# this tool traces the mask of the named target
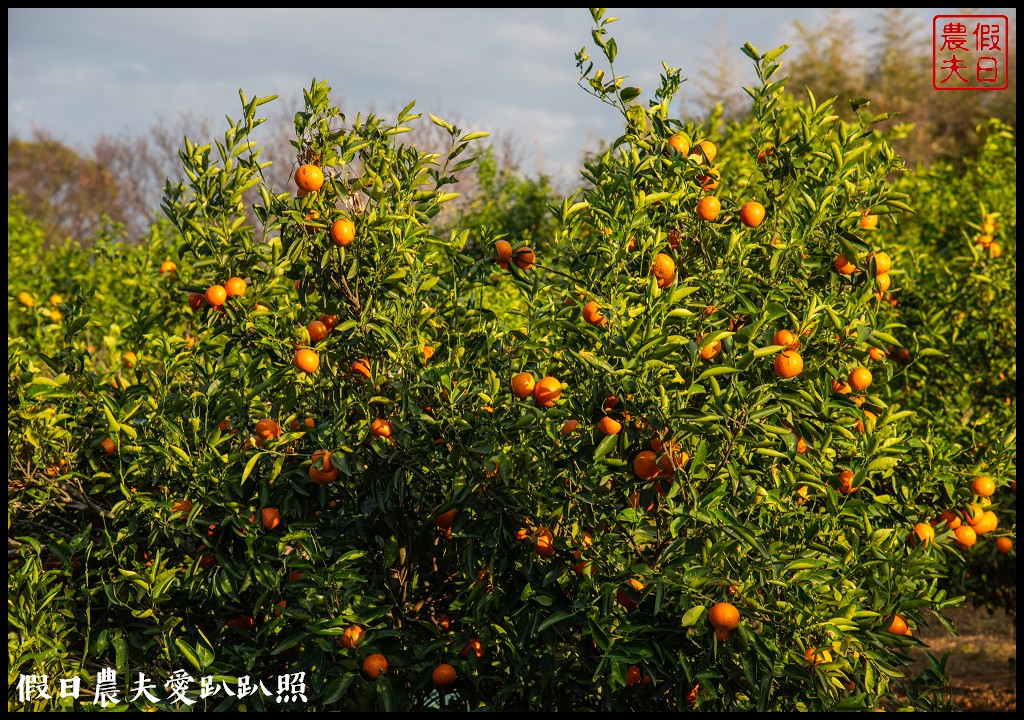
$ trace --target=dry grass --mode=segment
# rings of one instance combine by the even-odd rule
[[[916,636],[928,646],[911,654],[917,657],[915,668],[924,666],[924,650],[938,657],[949,651],[949,658],[946,666],[953,710],[970,712],[999,711],[1016,711],[1016,638],[1015,617],[1001,610],[991,616],[985,608],[961,608],[950,611],[947,615],[957,629],[959,636],[952,636],[937,622],[919,632]]]

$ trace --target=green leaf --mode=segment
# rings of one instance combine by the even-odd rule
[[[681,622],[682,627],[692,627],[700,620],[705,610],[705,606],[701,604],[692,607],[684,613]]]

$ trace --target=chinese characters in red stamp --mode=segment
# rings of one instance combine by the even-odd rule
[[[933,19],[933,87],[938,90],[1006,90],[1009,84],[1008,19],[1006,15],[936,15]]]

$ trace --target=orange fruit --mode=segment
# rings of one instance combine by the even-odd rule
[[[995,543],[998,554],[1008,554],[1013,548],[1013,541],[1008,537],[998,537]]]
[[[915,545],[922,541],[927,548],[934,539],[935,535],[934,530],[930,524],[921,522],[915,524],[913,530],[911,537],[911,542]]]
[[[973,527],[977,525],[983,520],[984,508],[977,504],[972,503],[964,511],[964,516],[968,525]]]
[[[332,223],[330,234],[335,244],[342,246],[348,245],[354,240],[355,234],[355,226],[352,220],[345,218],[339,218]]]
[[[990,510],[987,510],[983,513],[981,521],[973,526],[976,535],[983,535],[996,529],[998,525],[998,518],[994,512]]]
[[[537,538],[536,551],[537,555],[544,557],[549,557],[555,554],[555,550],[553,544],[553,534],[551,530],[546,528],[540,528]]]
[[[954,533],[957,543],[961,548],[966,549],[976,544],[977,536],[975,530],[971,527],[966,525],[962,525],[955,529]]]
[[[537,403],[544,407],[548,408],[553,407],[555,403],[559,398],[562,390],[560,382],[555,378],[551,376],[546,376],[537,382],[534,388],[533,394]]]
[[[846,382],[833,379],[831,381],[831,387],[833,392],[839,394],[849,394],[851,391],[851,386]]]
[[[649,450],[644,450],[637,454],[633,462],[633,469],[637,476],[643,480],[648,480],[652,479],[658,475],[660,471],[660,467],[658,462],[656,453]]]
[[[363,628],[357,625],[351,625],[345,630],[343,635],[339,637],[339,642],[342,647],[353,651],[359,643],[364,633]]]
[[[592,325],[599,326],[607,324],[607,319],[600,311],[597,301],[590,301],[583,307],[582,314],[584,321]]]
[[[499,240],[495,242],[495,248],[497,253],[498,263],[507,263],[511,260],[513,251],[511,244],[505,240]]]
[[[437,515],[433,518],[435,524],[439,529],[447,531],[451,529],[456,514],[456,510],[454,507],[443,513]]]
[[[331,451],[321,449],[314,452],[308,473],[311,481],[320,485],[326,485],[337,479],[339,470],[330,461]],[[322,470],[315,467],[317,461],[321,461]]]
[[[693,154],[703,155],[707,160],[709,164],[713,162],[717,154],[717,148],[711,141],[705,140],[701,140],[693,146]]]
[[[276,508],[270,507],[261,509],[261,517],[263,526],[266,531],[270,531],[278,527],[281,521],[279,512]]]
[[[172,505],[171,510],[171,514],[181,513],[183,517],[188,515],[192,510],[194,506],[192,502],[186,499],[176,500]]]
[[[209,287],[206,291],[205,296],[205,301],[215,308],[221,306],[225,303],[227,296],[227,292],[224,286],[218,284]]]
[[[535,254],[532,248],[524,247],[515,251],[513,255],[513,261],[521,270],[527,270],[531,268],[535,260]]]
[[[870,347],[868,350],[869,357],[875,361],[883,361],[886,357],[886,353],[882,350],[878,348],[874,347]]]
[[[362,671],[370,680],[376,680],[381,673],[386,674],[388,670],[388,662],[385,656],[379,653],[375,653],[368,656],[362,663]]]
[[[484,654],[484,649],[479,638],[475,637],[471,638],[460,652],[460,658],[467,659],[471,651],[475,655],[477,659],[481,659]]]
[[[716,339],[715,341],[701,347],[699,353],[700,357],[704,360],[710,360],[717,356],[722,351],[722,342]],[[704,336],[702,335],[698,340],[698,346],[703,340]]]
[[[986,233],[978,236],[976,243],[984,249],[988,249],[993,241],[992,233]]]
[[[324,175],[322,169],[313,164],[307,163],[299,166],[295,174],[294,179],[298,188],[306,193],[315,192],[323,186],[324,182]]]
[[[887,630],[889,633],[897,635],[906,635],[909,628],[904,618],[900,615],[896,614]]]
[[[865,210],[859,221],[860,227],[866,229],[873,229],[877,227],[878,223],[878,219],[877,215],[869,214]]]
[[[888,274],[881,274],[876,277],[876,280],[880,293],[884,293],[888,290],[891,285],[891,279]]]
[[[868,430],[873,430],[875,424],[876,416],[871,410],[864,410],[865,420],[866,421],[857,420],[856,429],[860,432],[865,432],[865,421],[867,429]]]
[[[719,185],[720,178],[720,174],[718,170],[714,168],[708,168],[707,172],[696,177],[697,180],[700,184],[703,191],[707,194],[714,192]]]
[[[329,332],[327,326],[322,322],[318,320],[314,320],[307,325],[307,329],[311,342],[316,343],[324,339]]]
[[[129,368],[133,368],[137,362],[137,357],[135,353],[131,351],[129,351],[123,354],[122,360],[124,365]]]
[[[371,424],[371,435],[374,437],[380,437],[389,438],[392,434],[392,429],[390,423],[384,419],[375,419]]]
[[[697,216],[702,220],[710,222],[717,219],[721,210],[721,204],[717,197],[711,195],[707,195],[698,202],[696,209]]]
[[[159,271],[162,274],[173,273],[177,271],[177,266],[174,262],[168,259],[161,263]]]
[[[739,215],[741,222],[745,225],[752,228],[760,225],[764,218],[765,214],[765,209],[763,205],[756,201],[748,201],[741,207]]]
[[[738,627],[740,615],[738,609],[730,603],[726,602],[718,602],[708,611],[708,621],[715,629],[730,631]]]
[[[851,372],[848,381],[853,390],[862,391],[869,387],[872,381],[872,376],[870,371],[864,367],[858,367]]]
[[[319,318],[319,321],[324,324],[328,332],[334,329],[337,325],[339,321],[339,317],[336,315],[331,315],[326,313],[322,313]]]
[[[659,253],[656,257],[651,269],[651,273],[656,277],[657,281],[658,287],[663,289],[669,287],[675,279],[675,264],[672,258],[668,255],[664,253]]]
[[[857,270],[856,266],[848,260],[845,254],[841,254],[834,260],[834,267],[839,274],[851,275]]]
[[[565,436],[571,433],[577,429],[579,425],[578,421],[574,419],[570,419],[564,423],[560,431],[561,435]]]
[[[451,685],[455,682],[457,676],[456,669],[451,665],[447,663],[441,663],[432,671],[432,680],[435,686],[440,687],[447,687]]]
[[[101,445],[103,449],[108,456],[113,456],[116,452],[116,445],[112,438],[107,437],[102,440]]]
[[[352,370],[365,379],[371,379],[370,365],[369,361],[364,358],[353,363]]]
[[[604,416],[597,424],[597,428],[605,435],[614,435],[619,433],[622,428],[622,424],[608,416]]]
[[[245,295],[247,288],[247,283],[241,278],[236,276],[228,279],[224,286],[227,297],[239,297]]]
[[[35,303],[34,297],[30,293],[23,291],[18,293],[17,298],[18,302],[25,307],[34,307]]]
[[[997,258],[1001,256],[1002,249],[1000,243],[993,241],[988,248],[989,252],[993,258]]]
[[[788,350],[795,350],[799,348],[800,342],[797,336],[792,332],[787,329],[781,329],[774,334],[772,344],[775,345],[780,345],[784,347]]]
[[[276,438],[280,436],[282,432],[281,428],[277,422],[271,419],[266,418],[258,421],[255,426],[255,431],[256,435],[259,440],[266,440]]]
[[[982,497],[991,497],[995,491],[995,484],[993,480],[986,476],[979,476],[972,482],[972,490],[975,495]]]
[[[940,515],[936,522],[945,522],[950,529],[954,530],[961,526],[962,522],[960,518],[951,510],[945,510]]]
[[[240,614],[231,619],[226,622],[226,625],[230,627],[241,629],[251,630],[255,628],[255,622],[251,616]]]
[[[533,394],[535,387],[535,381],[532,374],[524,371],[517,374],[512,378],[511,383],[513,392],[517,398],[525,398]]]
[[[432,358],[435,353],[435,349],[429,345],[424,345],[422,352],[423,353],[424,365]]]
[[[669,147],[682,156],[685,157],[689,154],[690,148],[690,143],[686,136],[679,134],[675,134],[670,137],[667,143]]]
[[[801,373],[803,369],[803,361],[801,356],[796,351],[786,350],[777,355],[773,364],[774,371],[780,377],[786,379],[795,377]]]
[[[876,276],[880,276],[888,273],[892,267],[892,262],[889,256],[884,252],[876,252],[868,256],[873,257],[875,261],[876,271]]]
[[[633,686],[640,683],[642,678],[640,668],[636,665],[632,665],[627,668],[626,677],[626,686]]]
[[[294,366],[302,372],[311,373],[315,372],[318,368],[320,363],[319,357],[314,351],[307,348],[297,350],[294,356]]]
[[[839,486],[839,491],[847,494],[854,491],[852,483],[856,474],[851,470],[847,469],[842,471],[838,474]]]

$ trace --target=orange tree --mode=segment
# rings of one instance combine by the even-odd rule
[[[918,213],[896,225],[881,223],[876,235],[892,248],[899,290],[896,311],[908,347],[895,348],[886,361],[896,364],[901,381],[895,384],[907,404],[918,409],[919,424],[937,452],[947,455],[951,471],[942,477],[947,507],[961,514],[972,502],[981,504],[998,518],[998,526],[979,535],[967,563],[952,566],[948,586],[971,597],[973,604],[1016,611],[1015,553],[1000,552],[996,540],[1015,536],[1016,416],[1016,159],[1015,132],[996,120],[981,128],[986,139],[977,158],[968,160],[964,169],[942,164],[900,179],[900,188],[920,199]],[[990,495],[978,496],[973,485],[978,477],[991,477],[996,490]]]
[[[182,239],[176,255],[191,271],[175,285],[195,342],[154,321],[145,333],[149,369],[114,388],[71,363],[61,368],[74,392],[57,391],[9,350],[9,396],[67,408],[56,424],[74,428],[75,463],[54,482],[80,484],[86,528],[24,539],[8,588],[25,599],[12,619],[9,672],[85,673],[109,665],[125,679],[143,672],[163,680],[175,668],[228,683],[245,674],[265,680],[304,672],[309,706],[348,709],[863,709],[893,702],[898,690],[914,708],[941,708],[942,660],[910,679],[906,650],[917,642],[909,633],[958,601],[936,586],[961,555],[948,527],[922,528],[938,511],[945,461],[913,434],[912,413],[887,392],[894,366],[867,367],[871,349],[900,344],[891,304],[880,302],[880,257],[859,224],[864,212],[898,215],[908,207],[884,179],[901,164],[862,107],[856,124],[841,124],[828,102],[781,103],[780,49],[764,55],[746,45],[761,82],[751,90],[756,127],[739,152],[764,161],[740,176],[716,168],[717,146],[700,128],[669,116],[681,74],[667,67],[650,102],[613,71],[617,50],[602,10],[593,10],[594,39],[609,70],[596,69],[585,47],[577,56],[583,88],[622,113],[624,133],[583,168],[587,188],[553,207],[557,231],[544,247],[479,227],[473,245],[496,248],[494,259],[468,256],[469,230],[436,233],[434,223],[481,137],[431,117],[451,138],[446,151],[427,154],[400,139],[420,118],[409,105],[391,122],[375,115],[347,117],[331,103],[328,84],[314,80],[295,119],[295,187],[271,187],[254,133],[265,98],[242,98],[243,116],[213,145],[186,144],[181,154],[187,181],[167,187],[163,208]],[[497,268],[518,292],[501,318],[484,304]],[[243,700],[220,693],[195,708],[271,707],[274,699],[259,692]],[[247,209],[242,195],[253,188],[261,201]]]

